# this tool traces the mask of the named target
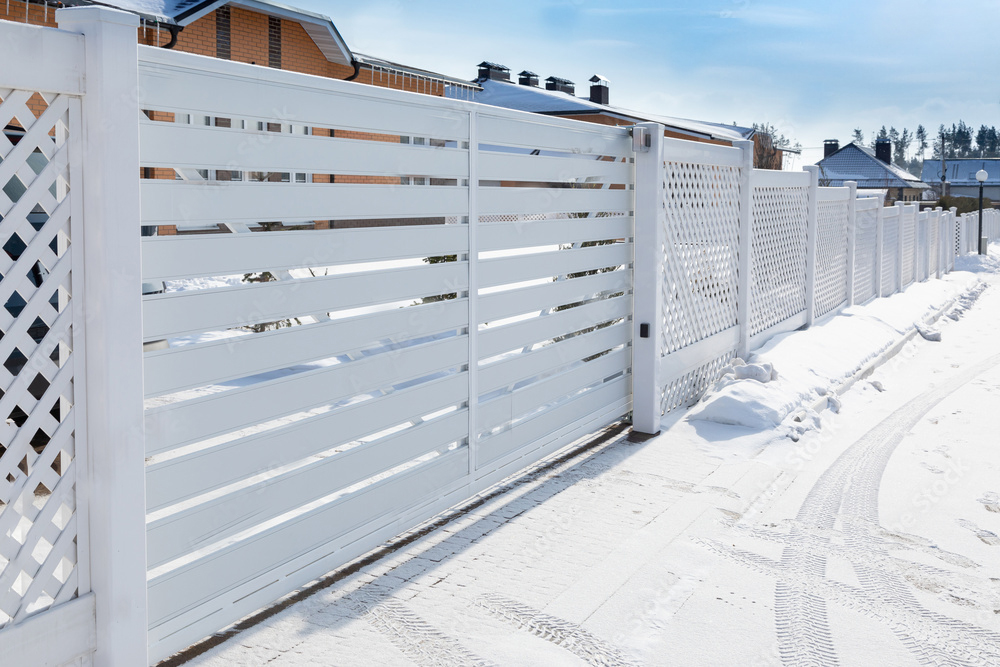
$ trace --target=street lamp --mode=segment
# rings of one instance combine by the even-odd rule
[[[983,255],[987,254],[987,240],[983,238],[983,192],[984,182],[988,179],[988,174],[984,169],[980,169],[976,174],[976,178],[979,183],[979,254]]]

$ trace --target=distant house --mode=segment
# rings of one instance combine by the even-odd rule
[[[949,185],[950,195],[955,196],[978,197],[979,191],[979,184],[975,174],[981,169],[987,172],[988,177],[984,184],[984,196],[994,201],[1000,201],[1000,158],[964,158],[962,159],[945,159],[944,164],[945,180]],[[942,168],[941,160],[925,160],[922,169],[922,178],[925,182],[937,185],[941,182]]]
[[[919,201],[930,187],[914,175],[891,163],[891,143],[887,141],[878,141],[875,150],[852,142],[841,148],[836,140],[827,140],[825,147],[825,157],[817,163],[820,169],[820,185],[835,187],[843,186],[846,181],[855,181],[859,189],[886,190],[886,203],[897,201]]]
[[[446,89],[446,96],[470,99],[478,103],[529,112],[615,126],[630,125],[642,122],[656,122],[665,125],[665,136],[675,138],[725,145],[729,145],[738,140],[762,140],[752,128],[678,118],[617,107],[610,104],[610,84],[604,76],[596,75],[590,78],[589,97],[576,97],[574,82],[563,78],[551,76],[546,79],[542,89],[538,74],[526,70],[519,73],[517,83],[511,82],[509,67],[485,61],[479,64],[478,77],[472,82],[476,87],[468,98],[466,89]],[[758,156],[765,155],[769,164],[755,164],[762,168],[781,168],[784,153],[780,148],[767,151],[754,151]]]

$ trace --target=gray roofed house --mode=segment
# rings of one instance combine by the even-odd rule
[[[987,172],[988,177],[984,184],[984,196],[996,201],[1000,199],[1000,158],[962,158],[962,159],[945,159],[945,170],[946,180],[950,185],[950,194],[954,196],[965,196],[978,197],[979,189],[979,183],[976,178],[976,174],[981,168]],[[940,159],[924,160],[922,172],[922,179],[928,183],[940,183],[941,177],[941,163]]]
[[[834,187],[843,186],[846,181],[854,181],[860,189],[888,189],[888,199],[910,201],[921,199],[923,191],[929,190],[929,186],[917,177],[903,169],[887,161],[891,157],[891,152],[885,155],[886,159],[880,159],[872,149],[852,142],[830,154],[816,163],[820,168],[820,184]]]
[[[541,114],[590,120],[586,116],[602,116],[615,125],[626,125],[638,122],[659,122],[666,126],[667,131],[682,138],[726,142],[752,139],[755,133],[753,128],[678,118],[627,109],[576,96],[570,90],[574,89],[573,82],[557,77],[548,77],[546,84],[555,90],[549,90],[538,87],[538,77],[532,72],[521,72],[521,84],[511,82],[503,73],[509,70],[505,67],[484,62],[480,67],[480,77],[474,81],[482,89],[476,91],[470,99],[478,103]],[[598,81],[590,80],[594,87],[607,88],[607,79],[595,76]],[[484,65],[503,69],[492,76],[483,74]],[[447,96],[464,97],[464,91],[448,91]]]

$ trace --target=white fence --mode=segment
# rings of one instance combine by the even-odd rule
[[[645,124],[633,132],[136,46],[134,16],[90,6],[59,11],[59,22],[79,34],[0,23],[0,61],[19,63],[0,72],[0,120],[24,130],[20,140],[0,139],[0,228],[7,252],[2,272],[5,434],[0,452],[0,654],[15,664],[142,664],[184,648],[564,446],[631,413],[636,431],[656,432],[663,413],[694,401],[728,361],[771,337],[951,268],[955,252],[969,252],[970,217],[855,199],[854,187],[819,188],[816,169],[796,174],[754,170],[750,142],[732,148],[665,139],[660,125]],[[1000,222],[991,211],[986,231],[1000,237]]]

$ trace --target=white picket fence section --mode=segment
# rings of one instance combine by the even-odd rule
[[[0,235],[3,240],[0,385],[7,426],[0,447],[0,649],[4,664],[151,664],[189,646],[580,438],[631,415],[635,431],[655,433],[663,414],[695,401],[734,356],[745,356],[766,339],[952,269],[956,255],[975,251],[978,217],[856,198],[856,187],[819,188],[816,167],[799,173],[753,170],[751,142],[726,147],[666,139],[659,124],[622,128],[575,122],[138,46],[135,15],[95,6],[58,10],[63,31],[0,23],[0,61],[18,63],[0,72],[0,120],[24,130],[19,140],[0,139]],[[1000,239],[999,212],[986,211],[983,234]]]

